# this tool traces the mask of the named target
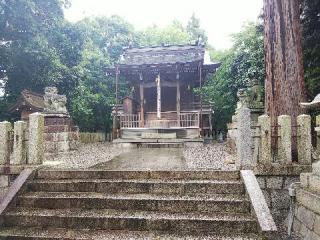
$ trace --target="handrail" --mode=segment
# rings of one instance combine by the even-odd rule
[[[21,191],[26,181],[32,176],[35,171],[34,169],[24,169],[20,174],[14,181],[12,185],[10,186],[3,200],[1,201],[0,206],[0,214],[1,216],[4,212],[13,201],[19,191]]]
[[[241,177],[243,181],[252,206],[253,206],[254,213],[256,218],[257,218],[260,228],[261,232],[267,237],[276,237],[277,235],[277,227],[270,212],[269,208],[267,204],[261,189],[255,176],[252,170],[242,170],[241,173]]]

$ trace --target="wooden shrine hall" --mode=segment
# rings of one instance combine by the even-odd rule
[[[117,105],[113,108],[114,124],[114,131],[119,132],[121,138],[139,137],[146,138],[151,138],[156,135],[153,133],[161,133],[169,135],[171,133],[175,134],[177,138],[199,138],[201,133],[202,135],[209,134],[212,130],[211,122],[212,110],[212,106],[203,102],[200,96],[198,96],[193,92],[197,88],[201,88],[207,75],[214,73],[220,64],[211,62],[209,55],[205,50],[204,45],[196,45],[183,45],[163,46],[139,48],[127,48],[115,67],[107,69],[107,75],[115,75],[116,79],[116,85]],[[129,87],[129,94],[122,99],[118,100],[119,79],[120,77],[125,79]]]

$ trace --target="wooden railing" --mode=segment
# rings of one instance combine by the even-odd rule
[[[145,127],[157,127],[170,128],[174,127],[191,128],[199,128],[200,124],[199,125],[200,119],[200,113],[198,112],[181,112],[179,116],[180,121],[176,120],[170,120],[166,119],[158,120],[146,120],[144,128]],[[142,127],[141,124],[141,118],[140,114],[121,114],[120,116],[119,114],[120,122],[120,128],[138,128]]]
[[[141,119],[140,114],[124,114],[120,115],[120,127],[123,128],[139,128],[140,126]]]
[[[200,116],[199,112],[189,112],[185,113],[180,113],[180,127],[189,128],[190,127],[198,128],[199,126],[199,122]]]

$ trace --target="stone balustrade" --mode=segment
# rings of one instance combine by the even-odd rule
[[[29,124],[23,121],[18,121],[14,123],[14,127],[12,130],[12,124],[9,122],[0,122],[0,164],[3,165],[9,164],[12,165],[38,165],[43,163],[44,157],[44,115],[39,113],[34,113],[29,115]]]
[[[237,155],[237,167],[240,169],[251,169],[259,165],[268,166],[275,164],[278,166],[289,166],[293,164],[298,165],[311,166],[312,160],[312,142],[311,119],[310,115],[299,115],[297,118],[297,125],[293,127],[292,123],[293,121],[290,116],[286,115],[279,116],[277,122],[277,126],[272,126],[270,117],[267,115],[263,115],[259,116],[256,122],[252,120],[249,109],[245,107],[238,110],[236,117],[236,121],[232,123],[233,128],[228,130],[233,133],[231,140],[235,143]],[[317,153],[320,153],[320,144],[319,135],[320,129],[318,129]],[[297,156],[293,157],[293,147],[297,153]],[[320,124],[320,116],[317,117],[318,124]]]
[[[258,136],[261,140],[253,147],[259,149],[258,154],[258,164],[270,165],[274,163],[282,165],[288,165],[292,164],[293,160],[292,153],[292,148],[293,140],[297,141],[296,142],[297,150],[297,158],[295,164],[307,165],[311,165],[312,161],[311,152],[312,154],[311,129],[311,117],[308,115],[299,115],[297,118],[297,126],[292,126],[292,121],[291,117],[287,115],[283,115],[278,117],[278,126],[271,126],[271,121],[270,117],[266,115],[258,116],[258,124],[256,128],[260,129]],[[273,140],[276,144],[275,149],[271,143]],[[292,132],[296,132],[296,135],[293,139]],[[271,128],[276,128],[278,131],[275,131]],[[276,137],[276,140],[271,139]],[[278,134],[273,135],[274,132]],[[292,129],[295,128],[296,130]]]
[[[29,115],[29,122],[19,121],[15,122],[13,125],[9,122],[0,122],[0,165],[7,165],[16,166],[29,164],[34,165],[41,165],[45,159],[51,159],[51,157],[59,154],[63,154],[73,150],[77,149],[79,138],[79,129],[73,125],[71,118],[68,116],[48,115],[40,113],[34,113]]]

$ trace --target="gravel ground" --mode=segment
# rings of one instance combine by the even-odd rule
[[[56,168],[89,168],[95,165],[107,162],[124,153],[129,153],[134,150],[127,148],[121,148],[117,147],[111,143],[96,143],[92,144],[80,144],[78,150],[67,153],[49,157],[46,160],[45,165]],[[195,143],[186,143],[186,144],[183,150],[183,154],[187,167],[191,169],[212,169],[231,170],[235,169],[235,164],[229,164],[234,162],[235,156],[231,154],[226,144],[222,143],[209,144]]]
[[[235,166],[234,162],[236,157],[232,154],[231,155],[231,150],[227,147],[225,143],[204,144],[200,143],[187,143],[184,149],[184,157],[186,161],[188,168],[195,169],[205,169],[228,170],[234,170]]]
[[[97,164],[109,161],[115,157],[130,150],[125,148],[119,148],[111,143],[107,142],[107,143],[82,144],[80,144],[78,150],[69,152],[70,153],[62,154],[53,157],[47,158],[44,165],[49,165],[56,168],[77,168],[75,169],[89,168]]]

